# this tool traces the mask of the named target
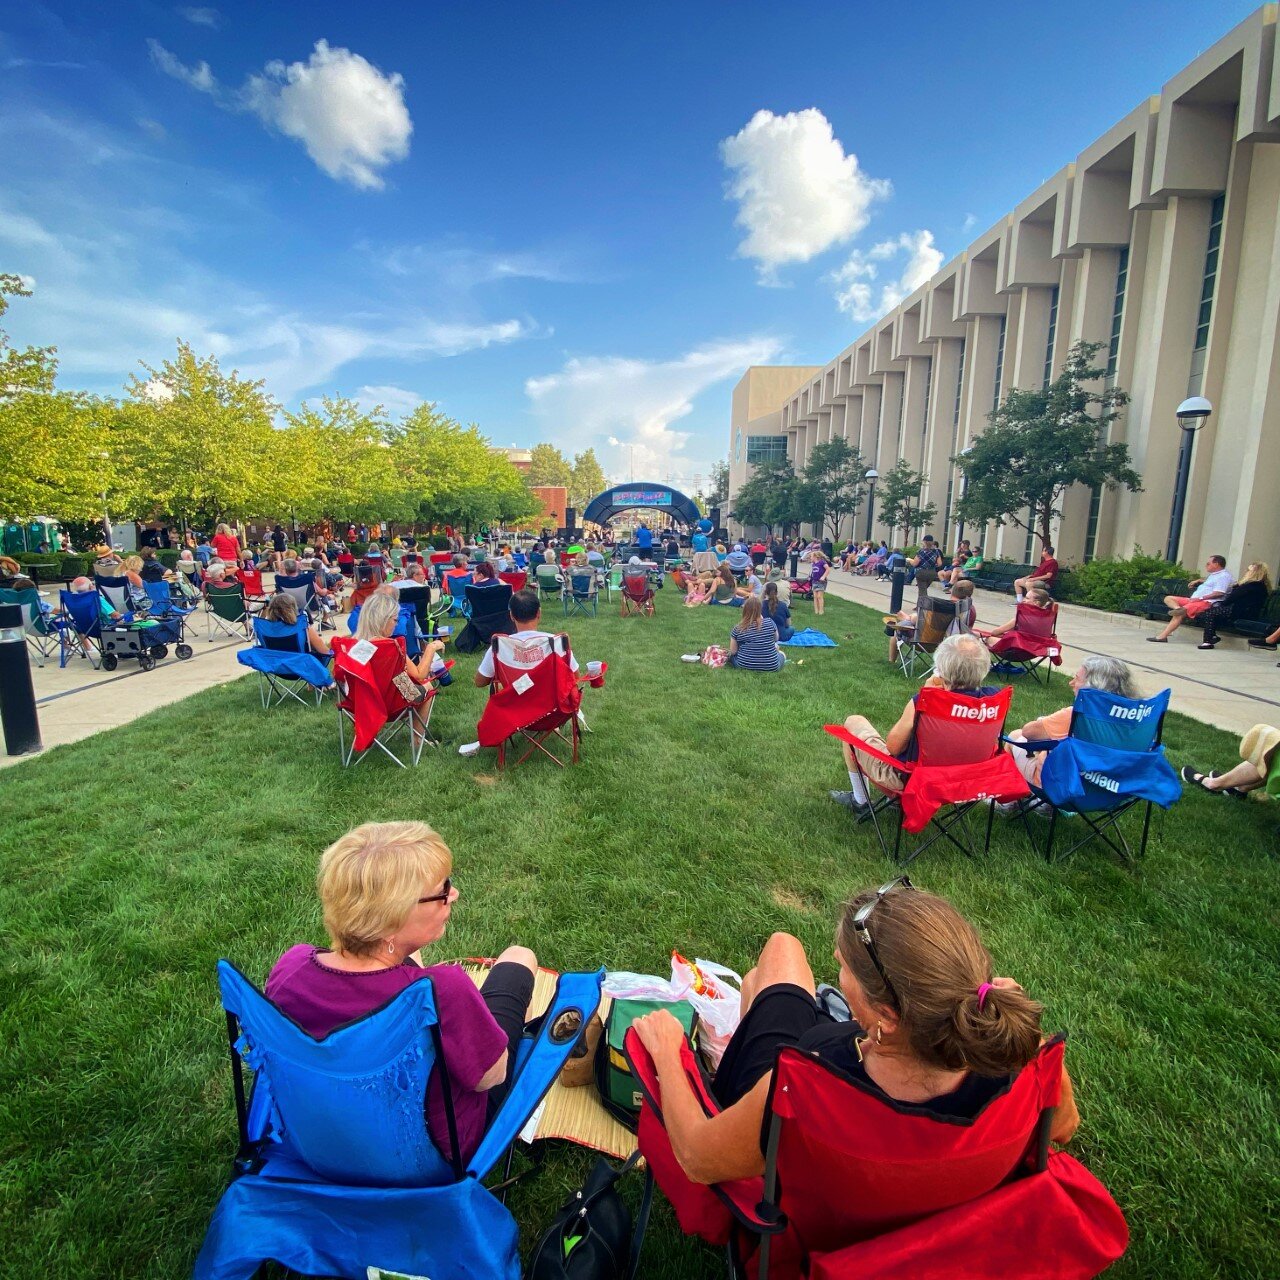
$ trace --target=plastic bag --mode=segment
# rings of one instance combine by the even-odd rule
[[[728,1044],[741,1019],[740,975],[728,968],[700,958],[691,963],[674,950],[672,956],[672,987],[681,989],[684,997],[694,1006],[699,1018],[698,1044],[712,1071],[718,1066]]]
[[[676,1002],[685,998],[686,988],[677,989],[672,982],[655,975],[646,975],[623,971],[610,971],[606,975],[602,988],[603,994],[616,999],[632,999]]]

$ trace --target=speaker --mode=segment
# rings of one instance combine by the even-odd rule
[[[567,528],[571,530],[576,526],[576,509],[571,506],[566,506],[564,516],[564,523]]]
[[[708,515],[715,530],[719,530],[721,523],[721,510],[719,506],[715,506],[710,509]]]

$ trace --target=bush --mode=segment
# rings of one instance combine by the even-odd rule
[[[1060,574],[1056,595],[1059,599],[1113,612],[1121,611],[1128,601],[1145,597],[1159,578],[1188,578],[1192,576],[1186,568],[1158,556],[1146,555],[1139,547],[1129,559],[1107,557],[1093,560]]]
[[[175,548],[161,548],[157,550],[157,558],[164,567],[171,570],[175,568],[179,557],[179,550]]]
[[[438,552],[444,551],[448,551],[450,547],[449,538],[443,534],[432,534],[430,537],[430,543],[433,549]]]
[[[11,557],[24,567],[39,566],[33,575],[40,584],[56,583],[63,578],[72,578],[91,573],[92,557],[80,555],[66,555],[56,552],[42,554],[37,552],[20,552]]]

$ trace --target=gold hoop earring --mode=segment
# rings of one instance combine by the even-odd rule
[[[395,954],[395,947],[393,941],[389,940],[387,943],[387,950],[388,954],[393,955]]]
[[[882,1025],[880,1021],[877,1021],[875,1039],[878,1046],[882,1043]]]

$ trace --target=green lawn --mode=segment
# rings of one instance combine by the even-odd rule
[[[541,761],[499,779],[490,753],[464,761],[454,748],[472,735],[481,695],[469,683],[476,658],[463,658],[434,723],[453,743],[407,773],[380,759],[339,769],[334,709],[261,711],[249,678],[1,773],[0,916],[5,954],[0,1002],[0,1230],[6,1275],[178,1278],[187,1273],[228,1172],[235,1124],[213,962],[226,955],[260,982],[284,946],[323,938],[313,876],[320,850],[362,820],[424,817],[450,841],[462,896],[443,953],[475,955],[521,940],[550,965],[666,971],[671,947],[745,969],[770,931],[783,927],[804,939],[819,975],[832,980],[832,931],[841,899],[892,874],[868,831],[826,800],[827,788],[846,785],[837,747],[820,726],[858,709],[887,729],[909,688],[887,665],[877,615],[834,599],[823,622],[839,649],[795,652],[777,677],[682,665],[678,655],[728,634],[726,611],[681,609],[668,589],[654,619],[619,619],[614,608],[570,626],[579,657],[609,660],[609,687],[588,695],[584,763],[562,772]],[[998,965],[1046,1003],[1048,1028],[1066,1030],[1083,1126],[1073,1147],[1127,1211],[1134,1241],[1115,1275],[1141,1278],[1280,1275],[1277,1043],[1280,1039],[1276,809],[1195,794],[1156,820],[1146,863],[1135,872],[1092,850],[1051,868],[1030,853],[1019,825],[999,823],[990,857],[974,864],[940,845],[913,866],[916,882],[949,897],[979,925]],[[720,1257],[679,1235],[667,1205],[657,1206],[642,1274],[679,1280],[721,1274]],[[587,1162],[582,1152],[557,1152],[513,1199],[528,1245]],[[1236,759],[1234,739],[1174,715],[1165,732],[1172,761],[1220,767]],[[1063,704],[1070,695],[1060,674],[1049,693],[1022,680],[1013,703],[1016,723]],[[127,681],[102,696],[129,697]]]

